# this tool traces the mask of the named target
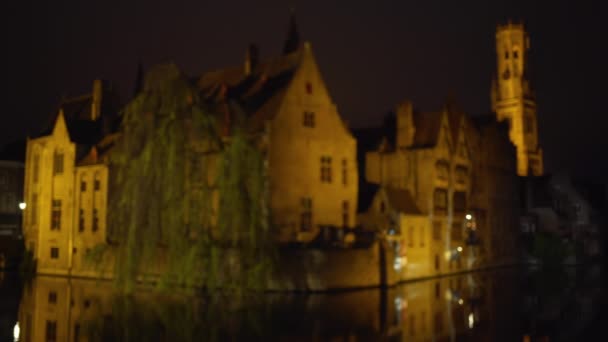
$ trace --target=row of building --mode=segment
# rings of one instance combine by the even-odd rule
[[[269,210],[278,241],[312,246],[321,240],[330,240],[346,247],[363,232],[375,232],[393,252],[392,267],[406,278],[417,278],[515,262],[519,255],[518,244],[520,199],[518,176],[543,174],[542,153],[538,141],[534,95],[526,77],[528,37],[521,24],[498,26],[496,35],[497,77],[492,88],[493,114],[471,117],[450,102],[436,112],[419,112],[409,100],[397,105],[393,122],[380,130],[368,130],[356,135],[341,117],[325,83],[309,42],[301,42],[293,16],[283,54],[263,62],[255,45],[248,48],[244,64],[189,77],[190,84],[225,123],[237,116],[231,103],[236,103],[247,115],[250,133],[262,138],[268,173]],[[96,80],[90,93],[64,100],[45,131],[28,139],[25,161],[23,234],[26,248],[36,260],[38,273],[89,276],[98,276],[97,271],[86,264],[85,257],[108,240],[107,214],[110,173],[108,156],[121,132],[119,110],[113,89],[106,83]],[[139,94],[151,92],[172,65],[159,65],[148,70]]]

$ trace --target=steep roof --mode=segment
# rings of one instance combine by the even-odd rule
[[[274,118],[285,94],[286,90],[294,75],[300,63],[303,53],[301,45],[298,51],[250,66],[251,70],[248,74],[244,66],[225,68],[204,73],[196,82],[203,98],[207,102],[217,106],[227,102],[235,102],[248,114],[252,129],[259,129],[263,122]]]
[[[400,189],[392,187],[384,187],[383,190],[385,193],[390,206],[395,210],[401,213],[415,215],[421,215],[422,213],[420,209],[417,206],[411,194],[408,190],[404,189]]]
[[[415,129],[414,142],[411,148],[418,148],[433,147],[437,145],[440,131],[443,112],[428,112],[424,113],[414,112],[414,123]]]

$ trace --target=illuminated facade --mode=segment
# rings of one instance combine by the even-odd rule
[[[492,85],[492,105],[498,121],[508,121],[510,129],[510,139],[517,148],[517,173],[521,176],[531,175],[538,176],[543,174],[543,159],[542,150],[539,145],[537,117],[535,96],[527,78],[528,74],[527,56],[530,45],[528,36],[522,24],[509,24],[498,26],[496,35],[497,76]]]
[[[104,153],[109,147],[112,136],[107,134],[111,128],[113,111],[110,107],[110,98],[104,98],[109,92],[100,80],[95,80],[91,93],[63,101],[50,127],[38,137],[27,140],[24,192],[27,205],[23,221],[23,229],[25,245],[37,261],[38,273],[52,274],[98,275],[97,270],[84,263],[84,255],[96,246],[106,242],[106,217],[108,170]]]

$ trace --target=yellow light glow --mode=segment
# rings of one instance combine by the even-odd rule
[[[457,249],[458,252],[462,252],[463,250],[464,249],[460,246],[458,246]]]
[[[471,220],[472,219],[472,215],[470,214],[466,214],[466,216],[465,216],[467,220]]]
[[[463,305],[464,302],[463,299],[459,299],[458,301],[459,305]]]
[[[26,207],[26,203],[24,202],[20,202],[19,205],[18,205],[21,210],[24,210]]]

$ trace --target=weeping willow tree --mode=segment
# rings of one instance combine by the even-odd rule
[[[116,283],[120,289],[130,293],[139,280],[153,280],[162,288],[177,286],[238,290],[262,288],[272,265],[273,252],[266,208],[266,183],[264,159],[254,140],[247,134],[245,116],[241,113],[232,121],[229,136],[220,134],[216,117],[204,106],[195,89],[173,64],[156,66],[148,73],[144,89],[123,111],[120,134],[110,158],[110,194],[108,224]]]

